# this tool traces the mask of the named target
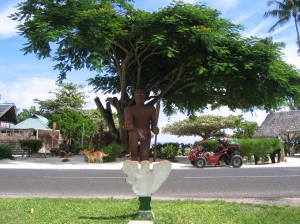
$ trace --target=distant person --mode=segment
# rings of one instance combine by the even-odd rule
[[[130,150],[131,156],[131,160],[135,161],[139,161],[140,156],[140,161],[149,160],[150,153],[151,131],[156,135],[159,133],[159,129],[157,126],[156,110],[154,106],[147,106],[144,104],[146,100],[146,94],[144,90],[140,89],[135,89],[134,95],[135,105],[126,107],[124,111],[125,119],[123,128],[128,131],[129,143]]]

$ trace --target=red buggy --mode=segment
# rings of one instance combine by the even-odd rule
[[[234,168],[238,168],[242,166],[243,162],[243,160],[239,152],[240,146],[239,144],[235,142],[231,142],[228,138],[226,140],[224,134],[212,134],[205,137],[201,141],[197,143],[192,147],[188,157],[192,165],[193,165],[198,168],[203,168],[208,164],[219,165],[220,163],[221,162],[231,166]],[[214,139],[218,140],[220,147],[221,148],[211,151],[213,152],[207,153],[209,151],[200,145],[209,139]],[[223,138],[225,139],[221,140],[220,138],[224,137]]]

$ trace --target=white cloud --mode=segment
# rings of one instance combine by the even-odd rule
[[[226,11],[232,10],[237,7],[240,1],[240,0],[209,0],[204,1],[211,7],[214,8],[219,9],[217,10],[222,11],[222,14],[226,13]]]
[[[261,32],[263,32],[263,36],[267,35],[266,34],[265,31],[269,29],[270,25],[270,22],[266,20],[262,20],[261,22],[252,29],[247,32],[246,36],[255,36],[262,35]]]
[[[1,9],[0,14],[0,37],[1,39],[8,38],[14,35],[16,35],[17,30],[16,29],[16,25],[17,27],[18,23],[19,22],[11,20],[11,19],[7,17],[16,11],[16,10],[14,7],[10,6],[6,6],[5,8]]]
[[[300,56],[298,56],[297,52],[298,48],[297,48],[296,44],[292,45],[287,45],[286,48],[283,49],[284,55],[285,55],[284,59],[287,63],[295,65],[299,70],[300,68]]]
[[[33,99],[36,98],[44,100],[49,98],[49,92],[55,90],[56,86],[55,84],[55,80],[47,78],[30,78],[26,79],[20,79],[13,82],[0,83],[1,91],[1,102],[14,103],[18,109],[22,110],[23,109],[28,109],[32,106],[37,106],[33,104]]]

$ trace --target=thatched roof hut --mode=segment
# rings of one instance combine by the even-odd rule
[[[300,110],[292,110],[294,111],[277,112],[268,114],[267,116],[256,132],[253,136],[253,138],[264,138],[279,137],[284,140],[287,140],[288,133],[291,131],[299,130],[300,132]]]

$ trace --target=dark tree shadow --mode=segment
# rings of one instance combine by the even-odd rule
[[[99,220],[97,221],[104,220],[134,220],[136,216],[135,214],[130,214],[132,215],[124,215],[108,216],[101,216],[97,217],[87,216],[79,216],[78,219],[85,220]]]

